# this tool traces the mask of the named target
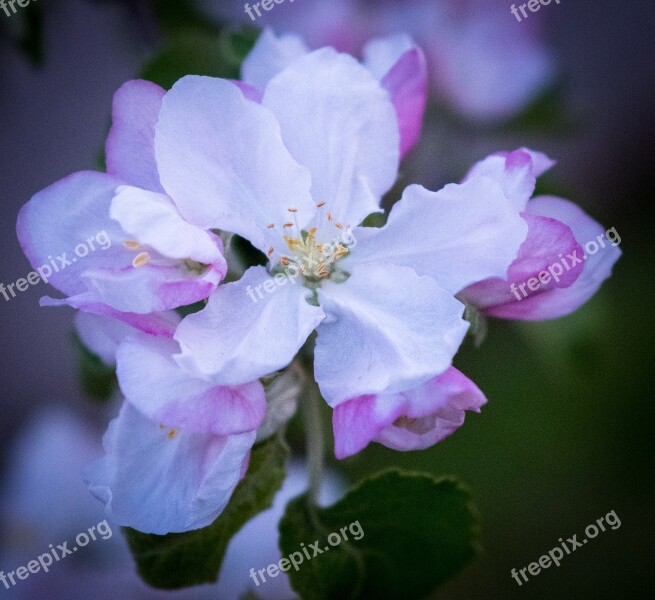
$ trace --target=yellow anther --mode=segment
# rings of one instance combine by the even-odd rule
[[[285,228],[289,228],[294,226],[294,223],[286,223],[282,226]]]
[[[288,212],[292,213],[296,213],[298,212],[296,208],[288,208]]]
[[[321,202],[316,205],[318,207],[316,208],[321,208],[327,204],[326,202]]]
[[[337,244],[336,249],[333,254],[333,259],[336,260],[348,254],[349,250],[344,246],[340,244]]]
[[[274,247],[271,246],[268,250],[267,255],[270,258],[274,252],[275,251]]]
[[[125,240],[123,243],[124,247],[130,250],[137,250],[140,246],[140,244],[135,240]]]
[[[172,429],[168,431],[167,436],[168,439],[173,439],[177,436],[178,430],[176,429]]]
[[[267,227],[269,229],[273,229],[275,226],[275,224],[271,223],[272,224],[268,224]]]
[[[136,256],[132,262],[132,264],[135,268],[139,268],[144,266],[148,264],[151,260],[151,258],[148,252],[141,252]]]

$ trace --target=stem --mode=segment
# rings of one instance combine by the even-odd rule
[[[316,385],[312,383],[308,387],[308,392],[302,405],[303,409],[307,455],[307,462],[309,477],[309,496],[314,505],[318,505],[324,469],[324,438],[321,414],[321,405],[322,399]]]

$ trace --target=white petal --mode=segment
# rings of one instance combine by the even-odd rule
[[[295,159],[308,168],[312,175],[312,196],[316,202],[328,202],[328,208],[338,221],[355,226],[371,213],[378,211],[381,197],[394,183],[397,173],[399,158],[399,133],[396,113],[388,93],[370,73],[352,57],[324,48],[299,59],[269,82],[262,103],[274,112],[280,123],[285,144]]]
[[[419,385],[448,368],[469,326],[462,318],[464,306],[429,278],[419,276],[409,268],[382,264],[355,266],[348,281],[341,284],[325,282],[318,292],[321,306],[329,318],[319,326],[315,354],[315,376],[325,400],[333,407],[345,400],[366,394],[400,391]]]
[[[281,243],[280,227],[289,218],[288,207],[297,209],[296,217],[300,227],[306,225],[316,210],[309,193],[310,177],[308,171],[294,160],[282,142],[279,125],[271,113],[260,105],[246,99],[241,91],[229,81],[207,77],[187,76],[178,81],[164,97],[155,136],[155,148],[162,184],[188,222],[205,229],[220,229],[236,233],[246,238],[262,251]],[[266,227],[276,223],[278,233]]]
[[[203,310],[185,318],[176,331],[175,338],[180,344],[182,351],[177,360],[188,369],[211,375],[212,381],[226,385],[235,385],[247,383],[287,366],[312,332],[325,316],[321,308],[309,304],[306,299],[312,292],[290,277],[278,278],[279,283],[262,267],[253,267],[237,282],[219,286]]]
[[[308,53],[309,49],[300,37],[292,34],[276,36],[271,29],[267,28],[260,35],[255,45],[242,64],[241,71],[243,81],[263,91],[270,80],[294,61]]]
[[[155,249],[163,256],[174,259],[189,259],[205,264],[224,263],[216,237],[200,228],[190,224],[183,219],[170,199],[165,195],[127,186],[121,186],[111,204],[110,213],[111,218],[117,221],[126,232],[136,238],[139,242]]]
[[[493,276],[504,277],[527,234],[527,225],[510,203],[497,183],[487,177],[476,177],[462,184],[450,184],[438,192],[430,192],[421,186],[413,185],[406,189],[401,200],[393,207],[387,225],[381,229],[361,228],[353,233],[359,242],[350,255],[343,260],[344,268],[357,264],[383,262],[411,267],[420,275],[429,275],[445,290],[454,294],[470,284]]]
[[[222,512],[241,477],[242,469],[255,438],[255,432],[224,437],[207,434],[193,434],[181,430],[174,433],[147,419],[126,401],[117,419],[111,422],[103,440],[106,455],[87,469],[85,478],[91,492],[106,505],[108,517],[120,525],[131,527],[143,532],[161,535],[197,529],[211,524]]]

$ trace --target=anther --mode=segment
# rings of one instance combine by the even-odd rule
[[[142,267],[148,264],[152,260],[148,252],[141,252],[136,256],[132,262],[132,265],[136,268]]]

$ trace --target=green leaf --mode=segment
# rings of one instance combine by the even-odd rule
[[[106,365],[100,358],[89,350],[83,343],[77,335],[74,335],[74,342],[77,354],[78,362],[78,375],[82,389],[89,396],[93,399],[102,402],[108,401],[117,385],[115,369]]]
[[[281,486],[285,476],[285,464],[288,454],[287,446],[280,434],[254,447],[246,477],[239,483],[227,507],[214,523],[206,528],[184,533],[161,536],[141,533],[132,529],[124,529],[132,553],[136,561],[139,574],[149,585],[163,589],[173,589],[216,582],[228,543],[247,521],[271,506],[274,496]]]
[[[404,599],[409,600],[424,598],[440,584],[462,569],[475,556],[478,545],[479,523],[468,489],[453,479],[438,479],[426,474],[410,474],[392,470],[365,480],[330,508],[318,508],[311,505],[306,494],[295,499],[288,506],[280,525],[282,554],[288,556],[317,541],[323,553],[303,562],[296,571],[292,564],[288,573],[294,588],[304,600]],[[349,540],[337,544],[332,532],[342,537],[345,533]],[[330,535],[334,546],[327,543]]]
[[[178,79],[190,74],[235,79],[239,79],[241,62],[253,47],[258,35],[256,30],[248,29],[240,31],[224,31],[220,33],[214,33],[192,28],[176,32],[143,68],[140,76],[169,90]]]
[[[197,3],[187,0],[179,0],[175,2],[168,0],[152,0],[152,7],[158,24],[166,34],[170,34],[181,29],[185,29],[192,28],[204,30],[208,32],[218,33],[220,29],[217,23],[199,11],[195,5]]]

